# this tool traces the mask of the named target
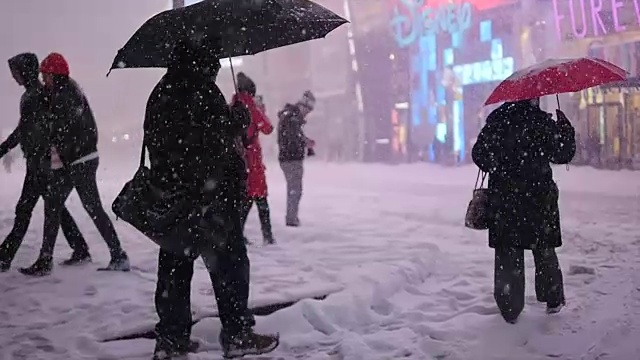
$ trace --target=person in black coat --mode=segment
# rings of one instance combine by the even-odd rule
[[[502,315],[507,322],[514,323],[523,309],[525,297],[524,250],[532,250],[536,269],[535,288],[538,301],[546,303],[548,313],[558,312],[565,304],[562,275],[555,250],[562,245],[558,199],[559,192],[555,182],[550,164],[569,164],[576,152],[575,131],[563,112],[557,110],[557,121],[552,120],[552,115],[540,109],[538,99],[505,103],[491,113],[472,150],[473,161],[483,171],[489,174],[490,204],[493,219],[489,224],[489,246],[495,249],[495,271],[494,296]]]
[[[252,329],[254,322],[248,306],[250,266],[242,230],[242,209],[246,194],[246,168],[240,143],[235,140],[245,131],[250,119],[247,108],[238,102],[229,107],[215,82],[220,66],[219,61],[207,51],[207,47],[181,43],[175,47],[169,69],[151,93],[147,104],[144,128],[144,143],[148,150],[152,184],[166,194],[178,193],[208,219],[221,225],[220,244],[213,246],[216,263],[208,266],[222,326],[220,341],[226,358],[267,353],[275,349],[279,342],[278,336],[257,335]],[[190,303],[191,284],[195,261],[183,254],[171,252],[160,248],[158,262],[158,274],[155,302],[159,320],[156,326],[156,344],[154,359],[163,359],[186,354],[196,346],[190,340],[192,321]]]
[[[39,276],[50,274],[52,267],[52,258],[60,223],[60,213],[71,192],[75,188],[84,207],[108,246],[111,254],[111,260],[107,267],[99,270],[122,271],[129,271],[130,267],[128,256],[122,248],[113,224],[103,207],[97,185],[97,171],[99,163],[97,144],[98,138],[96,122],[87,99],[77,83],[70,76],[69,66],[63,56],[57,53],[51,53],[42,61],[40,68],[50,99],[51,131],[50,135],[51,145],[51,166],[53,173],[50,182],[50,190],[45,198],[45,220],[42,246],[38,260],[30,267],[19,270],[24,274]],[[86,244],[82,250],[74,251],[67,264],[75,264],[87,261],[89,257]]]
[[[18,126],[0,146],[0,157],[4,157],[11,150],[19,145],[26,160],[26,173],[21,194],[15,209],[15,219],[13,227],[5,240],[0,246],[0,271],[8,271],[29,227],[33,210],[39,198],[46,192],[50,173],[49,144],[49,106],[47,96],[38,78],[39,72],[39,62],[36,55],[31,53],[22,53],[11,58],[8,62],[13,77],[19,85],[24,86],[25,90],[20,100],[20,120]],[[83,252],[88,254],[88,249],[82,235],[68,210],[63,206],[60,211],[60,221],[63,232],[74,252]]]

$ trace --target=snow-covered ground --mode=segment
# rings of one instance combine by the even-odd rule
[[[500,317],[492,299],[493,257],[484,233],[464,229],[462,222],[475,177],[474,167],[447,169],[433,166],[331,165],[312,163],[307,165],[302,213],[303,228],[291,229],[283,227],[284,193],[282,176],[276,164],[269,165],[272,214],[278,245],[272,247],[252,246],[252,304],[264,304],[334,292],[325,301],[307,300],[258,320],[258,330],[281,333],[282,345],[274,354],[260,359],[343,359],[347,360],[408,359],[639,359],[640,348],[640,173],[557,167],[556,174],[561,191],[561,205],[565,245],[559,252],[565,278],[568,307],[558,315],[548,316],[533,295],[532,260],[528,258],[527,306],[518,324],[509,326]],[[25,278],[14,270],[0,276],[0,360],[150,359],[153,340],[137,340],[103,343],[103,339],[151,328],[155,320],[153,298],[157,250],[153,244],[121,221],[115,224],[136,269],[129,274],[96,272],[97,263],[108,262],[107,249],[75,196],[67,202],[91,245],[95,264],[77,268],[56,268],[52,276],[40,279]],[[5,236],[11,226],[22,173],[1,174],[3,188],[0,194],[0,236]],[[100,173],[100,185],[107,208],[135,165],[109,163]],[[214,312],[214,300],[203,265],[199,263],[193,286],[192,306],[197,318]],[[190,355],[190,359],[216,359],[221,357],[216,341],[219,325],[215,318],[208,318],[195,325],[193,337],[203,341],[208,352]],[[38,207],[14,268],[32,263],[41,242],[42,210]],[[252,213],[247,234],[258,241],[259,232],[256,213]],[[70,251],[61,235],[56,257],[66,258]],[[571,274],[576,265],[595,269],[595,274]]]

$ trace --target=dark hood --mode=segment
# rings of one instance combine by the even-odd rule
[[[39,70],[39,63],[38,59],[36,55],[32,53],[23,53],[13,57],[8,60],[9,66],[11,70],[17,72],[24,79],[26,87],[32,86],[38,82]]]
[[[215,81],[220,67],[219,59],[210,48],[206,46],[199,47],[183,42],[179,42],[174,48],[171,57],[171,62],[168,69],[168,74],[172,76],[175,75],[189,77],[202,77]]]
[[[528,100],[522,100],[524,101],[510,102],[506,102],[489,114],[486,123],[489,124],[503,123],[516,124],[525,121],[534,121],[542,118],[546,118],[550,115],[543,111],[539,106],[535,106]]]

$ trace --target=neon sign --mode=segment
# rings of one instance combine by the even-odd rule
[[[393,17],[390,25],[396,41],[400,47],[404,47],[408,46],[418,39],[425,35],[444,33],[454,33],[461,32],[469,28],[471,24],[471,4],[467,2],[455,4],[443,4],[435,8],[426,6],[425,0],[398,0],[394,6],[393,11]]]
[[[621,32],[626,30],[626,26],[620,24],[620,16],[619,12],[624,3],[621,0],[568,0],[569,15],[573,37],[577,39],[585,38],[588,34],[596,37],[608,34],[607,27],[611,28],[611,24],[605,27],[605,23],[610,24],[610,21],[603,21],[603,18],[607,20],[609,9],[605,10],[605,2],[609,2],[612,21],[613,32]],[[565,14],[560,14],[558,3],[559,0],[553,0],[553,6],[555,22],[558,39],[562,41],[562,33],[561,24],[562,20],[566,18]],[[640,5],[639,0],[632,0],[634,5],[637,23],[640,24]],[[580,23],[582,28],[577,28]],[[587,6],[590,12],[586,11]],[[588,7],[584,2],[588,2]],[[601,11],[605,13],[603,17]],[[578,6],[574,5],[576,1]]]
[[[504,80],[514,72],[514,61],[513,57],[507,57],[505,58],[500,58],[479,62],[454,66],[453,71],[463,86]]]

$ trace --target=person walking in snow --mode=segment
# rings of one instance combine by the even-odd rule
[[[99,163],[97,144],[98,139],[97,124],[87,99],[77,83],[70,76],[69,66],[65,58],[57,53],[51,53],[41,62],[40,69],[50,98],[51,126],[51,155],[53,174],[50,183],[50,190],[45,199],[45,220],[42,246],[38,260],[31,267],[20,270],[24,275],[46,275],[52,271],[52,258],[61,218],[60,214],[69,195],[75,188],[84,207],[108,246],[111,254],[111,260],[107,267],[99,270],[120,271],[130,271],[129,258],[121,245],[112,222],[103,207],[97,185],[97,171]],[[76,249],[66,264],[72,265],[90,261],[88,247],[86,243]]]
[[[12,262],[25,236],[29,226],[33,210],[39,199],[46,192],[50,174],[49,145],[49,108],[47,96],[43,87],[38,78],[39,74],[39,64],[37,56],[32,53],[22,53],[8,60],[12,76],[19,85],[25,88],[20,103],[20,120],[17,127],[0,146],[0,157],[7,159],[10,150],[20,145],[23,155],[26,160],[26,171],[22,191],[15,210],[15,218],[13,228],[0,246],[0,272],[9,270]],[[75,251],[88,251],[83,248],[87,244],[68,210],[63,205],[60,211],[60,223],[64,234],[70,246]]]
[[[247,107],[238,101],[229,107],[215,82],[220,67],[219,61],[202,46],[180,43],[173,49],[173,57],[166,73],[151,93],[147,104],[144,128],[144,141],[150,160],[150,179],[155,187],[168,194],[185,194],[187,204],[191,204],[210,221],[215,221],[223,230],[220,235],[222,244],[214,247],[216,261],[214,266],[208,266],[222,326],[220,341],[225,357],[237,357],[267,353],[275,349],[279,343],[278,336],[260,335],[251,330],[255,323],[248,307],[250,266],[242,231],[242,207],[246,198],[246,165],[236,141],[250,123]],[[160,248],[158,262],[158,275],[155,300],[159,321],[156,326],[156,345],[153,359],[165,359],[184,355],[198,346],[190,340],[192,321],[190,302],[191,284],[194,268],[194,260],[184,254],[171,252]]]
[[[315,97],[310,91],[306,91],[303,95],[302,99],[294,105],[290,104],[286,104],[283,110],[279,112],[278,136],[279,154],[279,159],[280,165],[284,173],[287,186],[287,202],[286,225],[292,227],[300,227],[299,212],[299,205],[301,200],[303,188],[303,176],[304,170],[303,163],[306,155],[313,155],[314,141],[306,137],[304,133],[303,128],[306,123],[306,116],[313,111],[316,101]]]
[[[510,323],[515,323],[525,304],[524,250],[532,250],[535,264],[535,289],[537,300],[547,304],[547,313],[557,313],[565,304],[563,277],[555,249],[562,245],[558,199],[559,193],[550,164],[568,164],[574,156],[576,149],[574,128],[562,111],[556,109],[557,121],[553,121],[552,116],[539,108],[539,99],[505,103],[491,113],[472,150],[473,161],[483,171],[489,174],[489,187],[492,219],[489,224],[489,246],[495,249],[495,266],[494,297],[504,319]]]
[[[251,120],[244,141],[248,177],[247,182],[247,200],[243,210],[243,229],[246,222],[252,206],[254,202],[257,206],[263,237],[264,244],[274,244],[275,242],[272,232],[270,217],[270,211],[267,196],[266,167],[263,162],[262,148],[259,139],[259,134],[262,133],[267,135],[273,133],[273,127],[263,110],[260,110],[254,99],[256,95],[256,86],[252,79],[241,72],[237,75],[238,93],[232,98],[232,103],[239,101],[246,105],[251,115]]]

